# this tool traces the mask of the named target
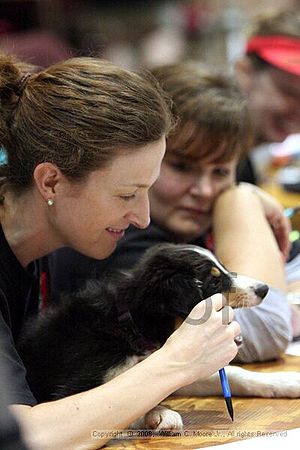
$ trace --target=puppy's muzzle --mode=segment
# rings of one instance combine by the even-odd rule
[[[234,274],[232,287],[229,292],[225,294],[228,299],[228,304],[234,308],[248,307],[255,306],[261,303],[264,298],[267,294],[269,289],[268,285],[257,280],[246,276]]]

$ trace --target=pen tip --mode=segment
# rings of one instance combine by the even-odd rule
[[[226,397],[225,399],[228,412],[230,416],[232,421],[234,420],[234,413],[233,408],[232,401],[231,397]]]

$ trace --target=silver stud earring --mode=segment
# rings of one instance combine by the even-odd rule
[[[47,202],[48,206],[53,206],[54,202],[54,200],[52,199],[48,199]]]

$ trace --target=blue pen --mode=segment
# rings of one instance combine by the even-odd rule
[[[233,422],[233,407],[232,402],[231,393],[228,381],[225,370],[224,368],[223,368],[219,370],[219,375],[221,383],[223,394],[226,404],[228,412]]]

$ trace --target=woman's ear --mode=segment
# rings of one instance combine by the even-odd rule
[[[252,65],[250,60],[246,57],[237,60],[235,64],[234,70],[235,74],[235,78],[239,87],[245,94],[249,94],[255,82],[255,71]]]
[[[62,174],[59,168],[55,165],[46,161],[45,163],[41,163],[37,165],[34,171],[33,176],[37,187],[39,191],[45,202],[49,202],[49,199],[53,204],[55,197],[56,187],[59,182],[62,178]]]

